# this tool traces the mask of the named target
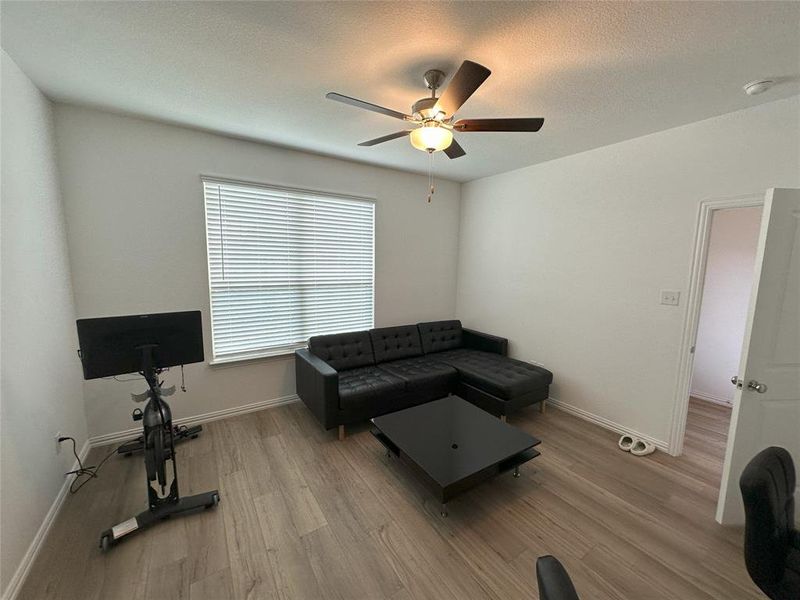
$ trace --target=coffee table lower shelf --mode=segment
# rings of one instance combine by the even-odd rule
[[[485,481],[503,473],[513,471],[513,477],[519,477],[519,466],[539,456],[540,452],[531,447],[484,468],[456,481],[443,485],[433,479],[429,474],[407,455],[382,432],[376,428],[371,428],[371,434],[387,449],[387,454],[398,458],[412,470],[427,488],[442,504],[442,516],[447,517],[446,505],[450,500]]]

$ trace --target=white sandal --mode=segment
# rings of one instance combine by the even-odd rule
[[[626,434],[622,435],[618,443],[619,448],[624,451],[630,451],[634,444],[637,440],[632,436]]]
[[[631,454],[638,456],[645,456],[651,454],[656,450],[654,444],[647,442],[643,440],[637,439],[633,445],[630,449]]]

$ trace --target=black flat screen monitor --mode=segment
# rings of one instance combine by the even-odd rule
[[[204,361],[204,354],[200,311],[179,312],[82,319],[77,321],[81,360],[85,380],[137,372],[143,370],[143,355],[142,346],[152,346],[153,367],[163,368]]]

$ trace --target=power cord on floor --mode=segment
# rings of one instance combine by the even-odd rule
[[[61,443],[68,440],[72,442],[73,453],[76,459],[79,468],[68,472],[64,475],[76,475],[68,490],[73,494],[80,490],[84,485],[93,479],[98,477],[98,473],[101,468],[117,451],[120,446],[113,448],[102,460],[97,466],[91,466],[85,467],[82,462],[77,452],[76,443],[75,438],[68,436],[58,437],[58,442]]]

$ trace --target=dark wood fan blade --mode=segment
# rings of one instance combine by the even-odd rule
[[[515,132],[536,132],[540,130],[544,122],[544,118],[501,118],[497,119],[464,119],[456,121],[453,125],[454,130],[464,132],[493,131],[498,132],[502,131]]]
[[[490,70],[483,66],[474,62],[468,61],[464,61],[442,94],[438,101],[437,106],[439,110],[445,113],[447,117],[452,117],[465,102],[491,74]]]
[[[388,141],[402,137],[407,136],[412,130],[405,130],[390,134],[377,138],[363,142],[358,144],[360,146],[372,146]]]
[[[444,153],[451,159],[458,158],[465,155],[466,153],[462,147],[458,143],[454,138],[448,148],[444,149]]]
[[[326,93],[326,98],[332,100],[392,117],[402,120],[413,120],[413,118],[409,115],[361,100],[333,92]]]

